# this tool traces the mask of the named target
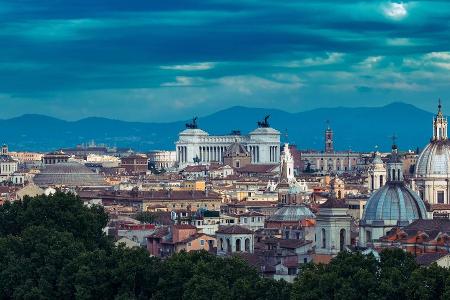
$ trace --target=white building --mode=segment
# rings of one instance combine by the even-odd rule
[[[329,255],[333,256],[338,254],[338,252],[343,251],[345,247],[351,244],[351,217],[347,214],[348,206],[343,200],[338,200],[333,196],[320,206],[319,212],[316,216],[316,246],[315,251],[316,255]]]
[[[173,168],[176,164],[177,160],[177,152],[175,151],[154,150],[147,153],[147,156],[149,160],[149,163],[154,165],[156,169],[165,169],[165,170]]]
[[[441,110],[441,104],[439,103],[437,116],[433,119],[433,132],[431,142],[427,145],[418,158],[412,183],[412,188],[420,195],[421,199],[432,204],[450,204],[450,191],[449,187],[450,171],[450,145],[447,133],[448,123]]]
[[[254,234],[251,230],[238,225],[231,225],[229,226],[224,226],[220,227],[216,234],[217,239],[218,243],[217,252],[218,255],[223,255],[230,254],[238,252],[254,253]]]
[[[386,169],[382,160],[381,157],[380,153],[377,151],[373,160],[369,166],[368,171],[368,189],[371,194],[373,192],[385,185],[386,179]]]
[[[202,130],[197,128],[196,119],[194,119],[192,124],[186,124],[186,129],[179,134],[179,139],[176,143],[176,156],[178,167],[183,168],[196,162],[206,164],[213,162],[223,162],[223,156],[229,146],[236,142],[240,143],[251,153],[251,160],[253,164],[278,164],[280,160],[280,132],[272,128],[270,128],[266,118],[264,122],[258,122],[259,127],[247,135],[241,135],[235,131],[229,135],[225,135],[213,136]]]
[[[9,179],[11,175],[17,171],[18,169],[18,162],[12,158],[9,154],[7,145],[3,145],[1,150],[0,157],[0,182]]]

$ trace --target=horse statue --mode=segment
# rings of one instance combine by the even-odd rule
[[[259,121],[257,122],[258,126],[258,127],[262,128],[266,128],[270,127],[269,122],[268,124],[268,120],[270,116],[271,115],[266,115],[263,121]]]
[[[191,123],[187,123],[185,124],[186,128],[191,129],[196,129],[198,128],[197,121],[198,117],[195,117],[193,118]]]

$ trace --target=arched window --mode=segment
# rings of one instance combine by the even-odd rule
[[[224,250],[223,245],[223,238],[220,238],[219,242],[220,244],[220,250],[223,251]]]
[[[396,179],[396,173],[394,168],[392,171],[392,180],[395,181]]]
[[[240,252],[241,250],[241,239],[236,239],[235,243],[236,241],[236,252]]]
[[[325,229],[323,229],[321,230],[322,234],[322,248],[326,248],[326,233]]]
[[[343,251],[345,246],[345,239],[346,231],[345,229],[341,229],[340,232],[340,251]]]
[[[250,240],[251,239],[247,238],[245,240],[245,250],[246,252],[250,252]]]
[[[400,171],[401,173],[400,169],[398,169],[398,173],[397,177],[399,181],[401,180]]]
[[[383,175],[380,175],[380,183],[379,184],[381,188],[383,185]]]
[[[372,240],[371,235],[371,231],[367,230],[366,233],[366,243],[370,243]]]
[[[231,248],[231,244],[229,239],[227,238],[226,242],[227,240],[227,249],[226,249],[228,253],[231,253],[232,249]]]

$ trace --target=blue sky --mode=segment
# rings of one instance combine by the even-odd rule
[[[450,3],[446,1],[395,2],[381,1],[358,2],[354,1],[206,0],[163,1],[143,0],[130,1],[118,0],[0,0],[0,118],[8,118],[27,113],[39,113],[71,120],[92,116],[141,121],[168,121],[188,118],[192,115],[204,115],[235,105],[278,108],[289,111],[303,111],[319,107],[340,106],[378,106],[397,101],[406,102],[434,112],[438,96],[450,105],[450,20]]]

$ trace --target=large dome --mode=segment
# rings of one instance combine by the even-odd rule
[[[284,206],[277,210],[273,215],[268,218],[268,221],[288,221],[297,222],[306,219],[313,219],[316,217],[315,216],[308,207],[302,204],[303,205],[292,205]]]
[[[447,177],[450,173],[450,144],[448,140],[439,140],[433,141],[423,150],[418,159],[415,170],[415,177]]]
[[[417,219],[427,219],[425,204],[414,191],[405,186],[403,182],[388,182],[381,188],[374,193],[369,199],[365,207],[363,216],[361,220],[362,225],[368,224],[377,225],[396,225],[403,226],[408,224]]]
[[[82,187],[91,186],[107,186],[107,184],[101,175],[95,173],[81,163],[60,163],[58,164],[47,165],[40,173],[35,176],[33,180],[35,184],[42,187],[53,186]]]

